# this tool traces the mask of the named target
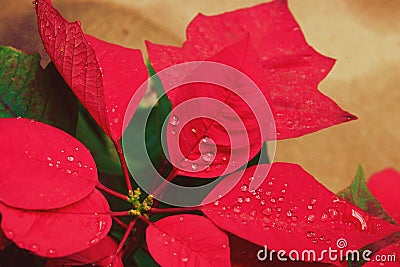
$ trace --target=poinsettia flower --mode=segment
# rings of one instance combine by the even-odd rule
[[[105,198],[94,186],[98,183],[96,167],[89,151],[77,140],[63,131],[46,124],[27,119],[0,119],[0,138],[8,141],[0,143],[0,198],[1,228],[6,237],[15,243],[18,247],[26,249],[38,255],[51,258],[65,256],[88,248],[97,243],[106,236],[111,227],[111,221],[109,205]]]
[[[317,87],[320,82],[329,72],[334,64],[334,60],[320,54],[307,43],[301,30],[288,8],[287,1],[276,0],[276,1],[213,16],[198,14],[186,29],[187,39],[182,47],[177,47],[155,44],[146,42],[150,61],[155,69],[159,71],[176,64],[191,61],[198,61],[205,60],[217,54],[228,46],[238,42],[248,35],[255,49],[266,80],[267,87],[260,90],[267,90],[271,97],[269,103],[274,115],[277,131],[278,139],[292,138],[317,131],[333,125],[356,119],[354,115],[342,110],[335,102],[318,91]],[[168,94],[173,105],[177,104],[173,93]]]
[[[127,48],[100,40],[90,35],[83,33],[79,22],[68,22],[52,5],[50,0],[37,0],[35,4],[37,15],[39,32],[46,50],[57,69],[75,94],[94,119],[114,141],[119,141],[123,132],[123,123],[126,110],[131,99],[143,82],[147,79],[148,73],[140,50]],[[142,97],[138,96],[138,101]]]

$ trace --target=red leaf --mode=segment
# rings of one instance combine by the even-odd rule
[[[197,215],[182,214],[182,215],[171,216],[161,219],[148,227],[146,233],[146,238],[148,247],[151,254],[158,263],[163,266],[230,266],[229,255],[229,243],[227,234],[218,229],[212,222],[205,218]]]
[[[392,233],[399,231],[399,227],[390,224],[384,221],[369,215],[357,207],[340,199],[322,185],[297,165],[285,163],[274,163],[269,173],[258,189],[249,192],[250,182],[263,178],[270,165],[259,165],[247,169],[241,178],[240,171],[229,176],[212,191],[208,197],[216,197],[226,190],[225,183],[230,183],[240,178],[240,180],[230,192],[218,200],[201,208],[204,214],[208,217],[219,227],[260,246],[267,245],[269,249],[277,250],[282,249],[289,251],[293,249],[300,251],[314,249],[318,256],[322,251],[330,247],[337,249],[336,242],[342,238],[346,239],[348,244],[344,251],[361,248],[385,237]]]
[[[89,264],[103,266],[109,266],[112,262],[114,253],[115,253],[118,246],[114,239],[109,236],[105,236],[100,242],[84,250],[71,255],[65,256],[66,257],[50,260],[53,266],[61,266],[65,265],[76,266]],[[114,263],[113,267],[118,267],[123,266],[120,254],[114,259]]]
[[[389,168],[372,175],[368,181],[367,185],[371,192],[377,199],[382,205],[382,206],[388,213],[396,222],[400,223],[400,196],[398,192],[400,186],[400,173],[394,169]]]
[[[277,129],[278,139],[291,138],[314,132],[333,125],[356,119],[356,117],[344,111],[332,100],[318,91],[317,87],[320,82],[328,73],[335,61],[320,54],[308,45],[297,23],[288,8],[286,1],[277,0],[272,2],[213,16],[198,15],[187,28],[187,39],[182,48],[152,44],[147,42],[148,53],[153,66],[158,71],[175,64],[189,61],[204,60],[214,55],[229,45],[235,43],[249,35],[252,42],[258,54],[272,98],[269,103],[274,114]]]
[[[61,130],[46,124],[26,119],[0,119],[0,148],[1,152],[0,157],[0,201],[15,208],[32,209],[52,209],[66,206],[84,198],[92,192],[97,182],[97,172],[95,163],[89,151],[76,139]]]
[[[61,257],[75,253],[88,248],[98,242],[106,236],[111,227],[111,217],[105,214],[110,212],[108,204],[105,198],[99,191],[95,190],[87,197],[73,204],[62,208],[51,210],[41,210],[35,211],[15,209],[0,202],[0,211],[2,215],[1,227],[6,236],[20,247],[31,251],[40,256],[44,256],[50,258]]]
[[[173,109],[167,131],[168,150],[171,158],[179,169],[175,174],[206,178],[219,176],[225,173],[230,173],[251,160],[260,150],[264,139],[275,139],[274,133],[269,133],[267,123],[274,120],[264,105],[268,102],[256,99],[251,106],[249,102],[253,99],[259,89],[248,84],[237,77],[235,84],[235,92],[216,85],[203,83],[193,83],[181,86],[172,91],[172,95],[168,93],[173,105]],[[228,47],[209,59],[208,61],[221,63],[239,70],[256,81],[260,88],[259,96],[268,99],[269,96],[265,86],[265,78],[261,75],[262,71],[258,61],[258,57],[248,38]],[[195,73],[207,73],[208,79],[212,75],[218,76],[219,80],[228,79],[233,75],[230,69],[222,69],[211,70],[209,65],[197,67]],[[193,100],[197,102],[185,106],[185,102]],[[182,130],[177,134],[179,126],[178,122],[183,126]],[[174,109],[182,104],[184,108]],[[192,164],[188,164],[187,159],[191,160]],[[264,131],[263,138],[260,131]],[[197,109],[192,109],[195,104]],[[212,142],[217,146],[214,148]],[[260,121],[264,120],[264,125]]]
[[[121,46],[108,43],[83,33],[79,22],[71,23],[64,19],[58,11],[52,7],[50,0],[38,0],[36,7],[39,31],[45,48],[58,70],[81,102],[100,126],[116,142],[122,137],[125,112],[132,97],[143,82],[147,79],[148,73],[141,54],[140,50],[125,48]],[[140,100],[140,96],[136,99]]]

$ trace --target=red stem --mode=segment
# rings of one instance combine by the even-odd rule
[[[120,161],[122,168],[123,173],[125,180],[126,185],[128,190],[128,194],[130,194],[133,192],[130,177],[129,171],[126,163],[125,156],[124,156],[122,148],[119,142],[120,141],[113,141],[117,151]]]
[[[149,225],[152,225],[153,224],[149,219],[142,215],[139,217],[143,222],[144,222]]]
[[[119,211],[117,212],[110,212],[109,215],[113,217],[117,217],[130,216],[129,211]]]
[[[153,213],[176,213],[192,211],[196,211],[199,209],[196,207],[188,207],[184,208],[162,208],[164,209],[156,208],[152,208],[151,211]]]
[[[123,221],[116,217],[112,217],[112,218],[115,222],[116,223],[120,226],[125,229],[127,229],[128,225],[123,222]]]
[[[114,254],[116,256],[120,253],[131,232],[137,220],[138,219],[133,219],[129,224],[125,232],[123,237],[122,238],[116,251]]]
[[[109,188],[105,186],[99,182],[96,185],[96,187],[100,190],[105,192],[115,197],[123,200],[126,201],[128,200],[128,196],[122,194]]]
[[[153,193],[154,196],[156,196],[167,186],[168,182],[170,182],[174,179],[175,175],[175,174],[177,170],[174,166],[173,168],[166,179],[165,179],[159,187],[155,189],[155,191]]]

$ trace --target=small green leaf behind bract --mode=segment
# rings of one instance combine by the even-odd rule
[[[374,216],[385,220],[393,224],[397,224],[395,222],[383,208],[376,198],[372,195],[367,186],[365,179],[363,170],[361,164],[358,168],[357,173],[353,181],[349,187],[339,192],[337,195],[347,201],[356,205],[365,211]]]
[[[44,70],[40,65],[40,58],[38,54],[32,54],[30,55],[11,47],[0,46],[0,118],[7,118],[20,117],[31,118],[57,127],[71,134],[75,133],[78,116],[78,104],[76,98],[65,83],[55,68],[53,64],[49,64]]]

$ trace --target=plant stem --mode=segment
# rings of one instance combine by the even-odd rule
[[[105,192],[115,197],[123,200],[126,201],[128,200],[128,196],[122,194],[109,188],[105,186],[99,182],[96,185],[96,187],[100,190]]]
[[[131,184],[129,171],[126,163],[125,156],[124,156],[122,148],[119,142],[120,141],[113,141],[116,148],[121,165],[123,173],[125,180],[126,185],[128,190],[128,195],[132,194],[133,190],[132,189],[132,184]]]
[[[115,253],[113,254],[116,256],[120,253],[131,232],[137,220],[136,218],[132,220],[131,221],[128,226],[124,234],[124,235],[121,240]]]
[[[116,223],[120,226],[125,229],[127,229],[128,225],[123,222],[123,221],[116,217],[112,217],[112,218],[115,222]]]
[[[110,212],[109,215],[113,217],[117,217],[130,216],[129,211],[119,211],[117,212]]]
[[[149,219],[142,215],[139,217],[143,222],[144,222],[149,225],[153,224]]]
[[[155,189],[155,190],[152,195],[155,196],[157,196],[167,185],[170,182],[174,179],[176,171],[177,171],[176,167],[173,167],[173,168],[166,179],[165,179],[159,187]]]
[[[186,207],[184,208],[162,208],[164,209],[156,208],[152,208],[151,211],[153,213],[159,213],[157,214],[164,213],[176,213],[192,211],[196,211],[199,209],[196,207]]]

